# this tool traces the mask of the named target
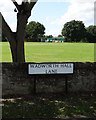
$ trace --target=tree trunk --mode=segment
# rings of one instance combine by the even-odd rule
[[[16,42],[17,46],[16,44],[17,48],[17,52],[16,50],[17,56],[17,62],[25,62],[25,57],[24,44],[25,34],[25,30],[27,22],[28,17],[27,16],[26,14],[19,14],[18,12],[17,17],[17,27],[16,38]]]
[[[2,15],[2,27],[5,37],[6,35],[9,42],[12,55],[12,58],[13,62],[25,62],[25,58],[24,45],[25,31],[26,26],[28,18],[28,15],[24,14],[19,14],[18,12],[17,19],[17,29],[16,33],[12,32],[10,28],[4,19]]]
[[[18,12],[17,17],[17,29],[15,37],[15,44],[10,44],[11,48],[12,58],[13,58],[13,62],[20,62],[18,63],[22,62],[25,62],[25,57],[24,44],[25,34],[25,30],[27,22],[28,17],[27,16],[26,14],[19,14]]]
[[[35,4],[36,4],[37,0],[36,0],[33,2],[28,2],[28,0],[26,0],[24,3],[23,0],[21,5],[17,5],[19,4],[14,0],[12,0],[12,1],[16,7],[18,12],[17,15],[17,31],[15,33],[11,31],[10,27],[9,27],[1,13],[0,12],[0,17],[2,17],[2,30],[4,34],[7,38],[9,42],[12,55],[12,58],[13,62],[20,62],[18,63],[22,62],[25,62],[25,55],[24,46],[25,30],[28,18],[31,16],[31,11]]]

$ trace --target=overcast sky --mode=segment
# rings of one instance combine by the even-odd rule
[[[94,23],[94,4],[95,0],[56,0],[38,0],[38,1],[34,7],[32,11],[32,14],[30,18],[29,17],[29,22],[32,21],[37,21],[41,23],[45,26],[46,30],[47,31],[45,31],[47,35],[51,35],[58,36],[56,35],[61,34],[61,30],[62,30],[64,24],[69,21],[72,20],[82,20],[84,22],[85,26],[93,25]],[[4,0],[0,1],[0,12],[2,12],[2,13],[12,30],[15,31],[16,29],[16,13],[14,11],[15,6],[13,4],[11,1],[12,0]],[[17,2],[21,3],[22,0],[17,0]]]

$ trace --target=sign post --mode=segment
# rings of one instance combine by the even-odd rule
[[[31,75],[37,75],[46,74],[46,75],[51,74],[65,74],[65,75],[69,74],[73,74],[73,67],[74,67],[73,63],[58,63],[60,64],[56,63],[35,63],[33,64],[29,64],[28,67],[28,74]],[[66,75],[65,86],[65,91],[67,95],[68,92],[68,82],[67,77]],[[34,83],[34,92],[36,95],[36,76],[35,76]]]
[[[33,91],[35,95],[36,93],[36,79],[37,79],[35,75],[34,77],[34,84]]]

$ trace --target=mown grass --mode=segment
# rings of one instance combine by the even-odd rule
[[[94,59],[94,44],[92,43],[93,44],[87,43],[46,43],[26,42],[25,45],[25,50],[26,62],[67,62],[65,61],[70,62],[70,61],[73,62],[92,62],[96,61]],[[9,45],[8,43],[0,43],[0,45],[2,48],[2,52],[0,53],[1,55],[0,62],[12,62],[11,54],[10,50]]]
[[[84,94],[86,95],[74,94],[68,95],[67,96],[62,94],[48,95],[43,95],[37,94],[39,95],[33,96],[31,95],[30,97],[16,98],[10,101],[11,100],[5,99],[3,102],[4,105],[3,110],[3,118],[57,118],[74,117],[96,117],[96,95],[91,94],[89,95]]]

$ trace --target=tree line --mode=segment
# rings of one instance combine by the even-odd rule
[[[96,43],[96,27],[95,25],[91,25],[87,27],[85,27],[84,23],[81,21],[71,20],[73,21],[70,21],[64,24],[62,31],[61,29],[61,34],[57,36],[63,37],[65,38],[65,42],[83,42]],[[40,42],[42,38],[43,39],[46,39],[51,37],[51,38],[54,36],[50,35],[44,35],[45,33],[45,29],[46,29],[44,25],[38,22],[32,21],[30,22],[26,25],[26,28],[25,41],[30,42]],[[5,38],[3,34],[3,39],[1,40],[6,41],[7,41],[6,36]]]
[[[83,42],[96,43],[96,26],[95,25],[91,25],[87,27],[85,27],[84,23],[81,21],[72,20],[72,21],[65,23],[62,30],[62,34],[65,38],[65,41],[68,42]]]

